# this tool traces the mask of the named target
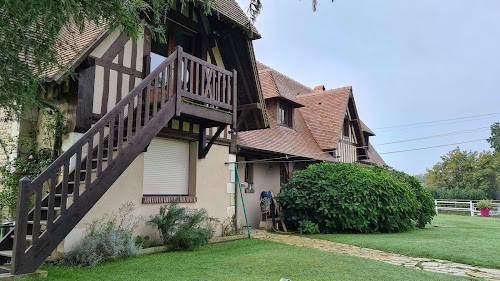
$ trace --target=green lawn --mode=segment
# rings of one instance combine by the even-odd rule
[[[457,226],[453,228],[445,228],[428,226],[424,229],[417,229],[402,233],[384,234],[321,234],[309,236],[309,237],[356,245],[362,247],[377,249],[389,252],[398,253],[410,256],[443,259],[472,265],[476,265],[491,268],[500,268],[500,218],[477,217],[450,215],[441,215],[436,216],[433,221],[432,225],[440,225]]]
[[[282,278],[289,278],[294,281],[301,280],[468,280],[463,278],[411,269],[370,260],[340,255],[317,250],[280,244],[253,239],[209,245],[193,252],[176,252],[137,257],[111,262],[92,268],[74,268],[47,266],[41,268],[48,271],[48,278],[43,280],[196,280],[278,280]]]

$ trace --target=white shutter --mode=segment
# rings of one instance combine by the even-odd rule
[[[169,139],[158,138],[154,138],[144,156],[144,171],[143,194],[148,195],[188,195],[189,165],[189,142]]]

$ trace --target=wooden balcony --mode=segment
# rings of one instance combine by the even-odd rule
[[[145,113],[155,110],[164,102],[173,98],[176,103],[176,119],[198,124],[203,128],[225,126],[230,125],[234,128],[236,126],[237,110],[237,74],[235,70],[231,71],[226,70],[183,52],[181,47],[177,47],[173,55],[177,58],[174,60],[167,59],[150,73],[156,77],[151,83],[149,95],[145,95]]]

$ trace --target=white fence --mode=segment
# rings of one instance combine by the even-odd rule
[[[476,207],[479,200],[456,200],[440,199],[435,200],[435,209],[437,214],[441,210],[445,210],[462,212],[469,212],[471,216],[475,215],[480,214],[480,210]],[[500,200],[492,200],[493,207],[492,210],[493,214],[500,210]]]

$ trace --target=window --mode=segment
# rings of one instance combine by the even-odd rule
[[[293,117],[294,108],[290,106],[283,104],[279,104],[278,107],[278,124],[284,126],[291,128],[295,127],[294,126]]]
[[[195,38],[196,34],[191,31],[174,24],[164,25],[165,29],[165,36],[166,42],[163,43],[154,39],[151,43],[151,70],[155,69],[158,65],[166,59],[170,54],[174,52],[177,45],[179,45],[183,48],[183,52],[193,55],[195,54]]]
[[[161,138],[154,138],[149,146],[147,151],[144,155],[144,169],[143,192],[144,195],[189,195],[189,142],[177,140]]]

